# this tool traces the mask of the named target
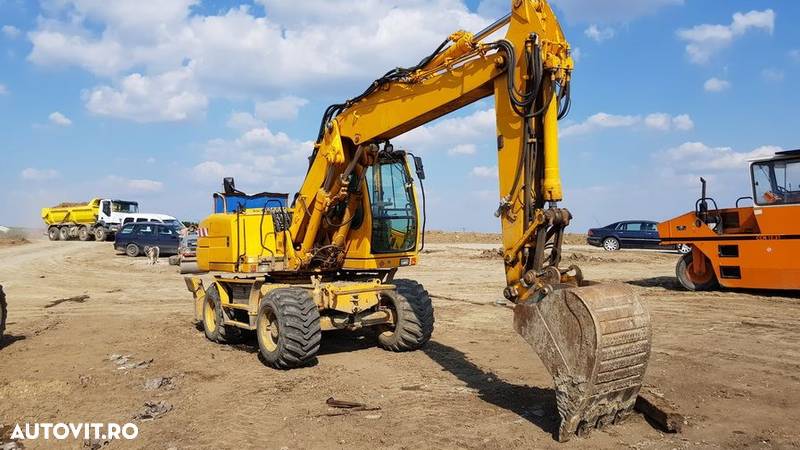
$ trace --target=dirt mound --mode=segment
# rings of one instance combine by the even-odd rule
[[[432,230],[434,231],[426,231],[425,238],[426,242],[433,243],[451,243],[455,242],[476,243],[502,243],[501,233],[488,233],[463,231],[457,232]],[[586,244],[586,234],[568,233],[564,237],[564,244],[571,245],[581,245]]]
[[[83,206],[87,204],[89,202],[63,202],[59,204],[54,206],[53,208],[63,208],[74,207]]]
[[[0,247],[8,247],[26,244],[30,242],[26,235],[23,231],[15,229],[11,229],[6,232],[0,232]]]
[[[499,233],[462,232],[436,231],[426,231],[425,236],[425,241],[431,243],[452,243],[456,242],[479,243],[501,243],[501,237]]]
[[[564,236],[564,244],[569,245],[584,245],[588,242],[586,240],[587,238],[585,234],[575,233],[566,233]]]
[[[493,249],[489,249],[483,250],[478,253],[477,257],[481,259],[497,259],[503,257],[503,249],[500,247]]]

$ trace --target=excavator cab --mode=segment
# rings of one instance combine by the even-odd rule
[[[416,248],[418,233],[418,212],[413,179],[410,172],[405,151],[381,151],[376,161],[365,169],[365,179],[367,187],[367,193],[371,209],[372,225],[371,249],[373,254],[409,252]]]

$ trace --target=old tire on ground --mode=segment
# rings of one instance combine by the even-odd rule
[[[59,229],[59,239],[64,241],[69,240],[70,236],[69,235],[69,228],[68,226],[64,226]]]
[[[58,241],[60,238],[60,232],[58,227],[50,227],[48,230],[48,236],[49,240],[54,241]]]
[[[180,265],[181,260],[181,256],[179,255],[171,255],[168,259],[169,265],[178,266]]]
[[[242,330],[235,327],[222,325],[223,321],[223,312],[217,284],[215,283],[207,290],[203,308],[203,329],[207,338],[212,341],[222,344],[239,342],[242,338]]]
[[[2,287],[0,284],[0,344],[3,341],[6,323],[7,311],[7,307],[5,295]]]
[[[320,347],[321,336],[320,319],[319,311],[310,294],[307,290],[298,288],[279,288],[270,292],[261,300],[257,320],[256,333],[260,352],[264,360],[269,366],[280,369],[287,369],[304,366],[313,360]]]
[[[710,290],[718,287],[718,282],[712,266],[706,257],[706,270],[703,276],[696,274],[692,271],[693,263],[693,253],[683,254],[676,266],[676,275],[681,285],[688,290],[693,291],[699,291]]]
[[[606,251],[617,251],[621,248],[619,240],[613,237],[608,237],[604,239],[602,243],[603,247]]]
[[[104,242],[107,238],[107,233],[104,227],[96,227],[94,231],[95,240],[99,242]]]
[[[80,241],[88,241],[92,239],[92,234],[90,230],[87,226],[84,226],[79,229],[78,233],[78,237]]]
[[[378,336],[378,343],[382,348],[397,352],[418,350],[430,340],[434,326],[434,316],[432,303],[429,295],[422,285],[412,280],[396,280],[392,283],[397,286],[397,290],[382,293],[382,304],[391,308],[395,315],[397,321],[394,327],[386,326],[381,328],[382,332]]]
[[[136,257],[140,254],[140,250],[138,246],[138,245],[131,243],[126,246],[126,248],[125,252],[127,256],[132,257]]]

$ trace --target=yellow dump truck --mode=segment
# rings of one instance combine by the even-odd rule
[[[121,226],[126,218],[139,213],[138,202],[95,198],[84,204],[63,204],[55,207],[42,209],[41,216],[48,228],[48,236],[50,240],[68,240],[72,238],[77,238],[82,241],[95,240],[104,241],[115,233]]]

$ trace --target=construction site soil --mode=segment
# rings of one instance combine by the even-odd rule
[[[8,440],[13,425],[42,422],[136,422],[140,428],[137,440],[111,442],[109,448],[183,449],[188,448],[380,448],[413,449],[484,448],[495,449],[564,448],[798,448],[800,439],[800,298],[786,293],[737,291],[687,293],[675,280],[674,267],[679,255],[669,251],[624,251],[609,253],[582,244],[578,236],[565,247],[566,262],[579,264],[588,279],[625,281],[637,290],[651,313],[653,328],[653,349],[644,389],[672,404],[686,418],[682,434],[663,434],[639,414],[626,422],[559,445],[552,436],[558,424],[551,379],[532,350],[512,329],[512,311],[501,304],[504,277],[497,236],[468,233],[431,233],[418,266],[402,269],[397,277],[417,279],[430,291],[435,305],[436,328],[431,342],[421,351],[397,354],[379,349],[370,334],[326,333],[316,363],[309,367],[288,371],[271,370],[260,362],[254,340],[231,347],[210,343],[192,322],[192,303],[181,276],[163,259],[157,265],[115,254],[110,243],[50,242],[38,237],[28,244],[0,247],[0,279],[9,300],[7,336],[0,349],[0,444]],[[25,448],[99,446],[103,443],[26,441]],[[330,398],[363,403],[368,407],[353,411],[332,408],[325,401]]]

